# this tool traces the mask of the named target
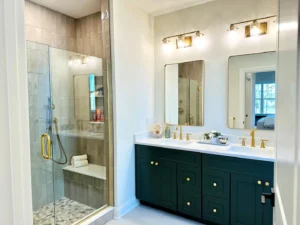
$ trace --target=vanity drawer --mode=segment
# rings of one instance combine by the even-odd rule
[[[203,170],[216,170],[225,172],[229,173],[240,174],[257,177],[261,177],[262,178],[271,180],[273,179],[274,171],[274,163],[272,162],[263,161],[246,159],[224,156],[211,155],[207,154],[202,154],[202,158]]]
[[[167,149],[161,149],[163,150],[159,151],[159,155],[161,159],[165,159],[175,161],[178,163],[185,163],[192,166],[201,167],[201,153],[198,153],[186,151],[177,150]]]
[[[201,168],[199,167],[188,166],[180,164],[178,164],[177,170],[177,174],[178,192],[181,193],[189,193],[197,195],[201,195]]]
[[[204,170],[203,173],[203,194],[206,195],[222,198],[229,199],[230,191],[230,174],[225,172],[221,172],[216,170]]]
[[[194,195],[187,193],[183,194],[179,194],[178,197],[178,212],[196,218],[201,218],[201,195]]]
[[[139,145],[135,145],[136,155],[136,157],[137,159],[142,158],[146,158],[150,160],[158,160],[158,153],[160,148],[151,146]]]
[[[222,199],[209,196],[203,196],[203,219],[207,221],[208,221],[222,225],[229,225],[229,214],[230,216],[229,207],[229,200]]]

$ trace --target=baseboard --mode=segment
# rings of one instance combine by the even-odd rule
[[[140,202],[135,198],[118,207],[115,207],[115,211],[114,216],[115,219],[119,219],[132,210],[140,204]]]

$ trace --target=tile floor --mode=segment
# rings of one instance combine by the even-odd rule
[[[66,198],[63,198],[55,202],[55,215],[56,213],[55,220],[55,225],[70,225],[95,211],[95,209],[77,202]],[[54,221],[53,210],[54,210],[53,203],[44,206],[38,210],[33,213],[33,215],[34,225],[54,225]]]
[[[107,223],[106,225],[201,225],[201,224],[195,221],[193,221],[174,215],[158,210],[151,208],[146,206],[140,205],[127,214],[122,218],[118,220],[113,220]]]

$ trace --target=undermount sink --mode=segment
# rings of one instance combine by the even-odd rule
[[[274,149],[273,147],[261,148],[259,146],[255,147],[245,146],[235,145],[231,145],[229,149],[227,150],[234,152],[240,153],[242,154],[257,153],[261,155],[266,155],[273,156],[274,154]]]

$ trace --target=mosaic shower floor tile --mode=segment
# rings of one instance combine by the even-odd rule
[[[33,217],[34,225],[70,225],[95,211],[95,209],[67,198],[63,198],[55,202],[55,219],[54,216],[54,207],[53,203],[44,206],[38,210],[33,213]]]

